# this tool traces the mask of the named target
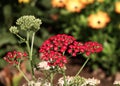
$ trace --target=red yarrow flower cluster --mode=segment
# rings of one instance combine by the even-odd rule
[[[91,53],[98,53],[102,51],[103,49],[102,45],[96,42],[87,42],[84,44],[85,48],[85,52],[88,57]]]
[[[63,67],[66,62],[67,64],[67,60],[66,57],[61,54],[61,53],[53,51],[48,52],[50,53],[44,53],[41,58],[43,60],[48,61],[48,65],[54,67],[56,66]]]
[[[77,39],[74,38],[74,37],[66,35],[67,34],[58,34],[58,35],[50,37],[48,40],[46,40],[40,48],[39,52],[43,52],[41,53],[47,52],[53,50],[51,51],[61,52],[61,53],[65,52],[69,44],[70,44]]]
[[[5,61],[6,61],[11,64],[18,64],[21,59],[22,61],[22,57],[26,57],[27,55],[27,53],[25,51],[24,53],[17,51],[13,51],[9,52],[3,57]]]
[[[68,53],[72,55],[72,56],[76,56],[79,53],[84,53],[88,56],[92,54],[93,53],[98,53],[102,51],[103,49],[102,45],[96,42],[88,42],[84,43],[80,42],[77,42],[75,38],[71,36],[64,34],[58,34],[58,35],[50,37],[48,40],[46,40],[40,48],[39,52],[42,53],[41,59],[49,62],[50,66],[57,66],[62,67],[66,62],[67,64],[67,60],[65,56],[63,56],[64,53]]]
[[[85,48],[84,44],[80,42],[74,41],[73,43],[69,45],[68,50],[67,52],[71,54],[72,56],[76,56],[78,52],[79,53],[84,53],[85,49]]]
[[[67,49],[67,48],[72,42],[76,40],[74,37],[64,34],[58,34],[58,35],[50,37],[48,40],[46,40],[40,48],[39,53],[40,51],[43,55],[41,57],[42,60],[44,60],[48,61],[50,66],[56,66],[63,67],[66,62],[67,64],[67,60],[65,56],[63,56],[63,54]]]
[[[78,53],[85,53],[87,57],[88,56],[89,56],[93,53],[98,53],[102,51],[103,49],[102,45],[96,42],[93,42],[89,41],[91,42],[86,42],[83,44],[84,43],[74,41],[69,47],[68,50],[68,54],[69,52],[72,56],[76,56]]]

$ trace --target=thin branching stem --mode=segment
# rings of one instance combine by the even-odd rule
[[[19,65],[16,66],[16,67],[23,76],[28,83],[31,82],[29,80],[26,76],[22,70],[21,70]]]
[[[78,72],[75,76],[75,77],[79,75],[87,63],[88,62],[90,58],[88,57],[82,66]]]

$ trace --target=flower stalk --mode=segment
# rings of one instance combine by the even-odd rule
[[[31,43],[31,48],[29,42],[30,36],[30,32],[27,32],[27,39],[26,43],[29,55],[30,62],[31,68],[32,77],[35,81],[34,71],[33,67],[34,69],[32,58],[33,49],[34,39],[35,33],[33,32]]]
[[[85,66],[89,60],[91,58],[88,57],[80,69],[75,76],[75,77],[79,75]]]
[[[16,67],[23,76],[28,83],[31,82],[29,80],[20,68],[19,64],[18,66],[17,64]]]
[[[64,84],[64,86],[67,86],[66,78],[65,71],[63,74]]]
[[[51,86],[53,86],[53,82],[54,74],[52,72],[50,75],[50,82]]]

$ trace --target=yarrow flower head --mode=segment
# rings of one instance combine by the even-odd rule
[[[17,20],[16,24],[22,29],[20,30],[31,31],[36,31],[40,29],[40,26],[42,23],[40,19],[33,17],[35,16],[28,15],[27,16],[23,16],[18,19]]]
[[[53,51],[48,52],[50,53],[43,53],[42,57],[40,58],[43,60],[47,61],[49,66],[52,67],[56,67],[56,66],[60,67],[64,67],[65,63],[67,63],[67,61],[66,57],[61,54],[61,53]]]
[[[51,82],[46,81],[44,84],[42,79],[38,79],[36,82],[32,80],[33,81],[30,81],[27,85],[25,84],[22,86],[51,86],[50,83]]]
[[[87,42],[83,44],[82,42],[77,42],[75,38],[71,36],[64,34],[58,34],[58,35],[50,37],[50,38],[43,43],[39,50],[40,53],[42,53],[42,56],[40,58],[43,60],[47,61],[49,64],[49,66],[57,66],[61,67],[64,66],[65,62],[66,64],[67,62],[66,56],[64,56],[65,53],[72,54],[70,55],[75,56],[79,53],[84,53],[88,56],[93,53],[97,53],[102,51],[103,47],[102,49],[102,45],[96,42]]]
[[[77,76],[76,77],[72,76],[66,76],[66,81],[67,85],[72,86],[95,86],[99,84],[100,84],[100,80],[92,78],[93,79],[89,78],[87,79],[83,77]],[[64,79],[62,76],[58,81],[58,86],[64,86],[65,82],[64,83]]]
[[[114,81],[114,83],[113,84],[117,86],[120,86],[120,81]]]
[[[87,78],[89,79],[86,79],[84,84],[82,85],[85,86],[95,86],[99,84],[100,84],[100,80],[92,78]]]
[[[42,70],[49,70],[50,68],[50,66],[49,66],[47,61],[42,61],[38,64],[38,68],[40,68]]]
[[[46,40],[40,48],[39,52],[41,52],[43,54],[41,58],[43,60],[48,61],[49,66],[56,66],[63,67],[66,62],[67,64],[67,60],[65,56],[63,56],[63,54],[67,49],[68,45],[72,43],[74,40],[75,42],[75,38],[71,36],[69,36],[65,34],[58,34],[58,35],[50,37],[48,40]]]
[[[62,78],[59,78],[58,82],[58,86],[64,86],[65,82],[64,81],[64,77],[60,77]],[[68,86],[74,77],[70,76],[66,76],[66,82]]]
[[[85,83],[85,78],[79,76],[75,76],[75,77],[74,76],[70,83],[69,83],[69,86],[84,86],[83,84]],[[86,86],[86,85],[85,86]]]
[[[75,41],[73,43],[69,45],[68,50],[67,52],[71,54],[72,56],[76,56],[78,52],[79,54],[81,52],[82,54],[85,50],[85,47],[83,43]]]
[[[103,49],[102,45],[96,42],[87,42],[84,44],[85,48],[85,52],[88,57],[91,53],[98,53],[102,51]]]
[[[11,51],[13,52],[9,52],[3,57],[5,61],[6,61],[11,64],[18,64],[21,59],[22,61],[22,58],[27,56],[27,53],[25,51],[24,53],[17,51]]]
[[[103,49],[102,45],[96,42],[85,42],[84,44],[80,42],[75,41],[71,44],[70,44],[67,52],[71,54],[73,56],[75,56],[79,53],[84,53],[88,56],[93,53],[98,53],[102,51]]]
[[[16,34],[19,32],[18,28],[15,26],[11,26],[9,30],[10,30],[11,33]]]
[[[74,41],[77,40],[73,37],[65,34],[58,34],[58,35],[50,37],[48,40],[46,40],[40,48],[39,52],[47,52],[53,50],[51,51],[63,52],[61,53],[65,52],[69,44],[70,44]]]

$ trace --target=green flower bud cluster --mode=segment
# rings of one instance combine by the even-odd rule
[[[82,86],[85,82],[85,78],[78,76],[77,76],[73,78],[69,85],[70,86]]]
[[[18,28],[15,26],[11,26],[9,30],[10,30],[11,33],[16,34],[19,32]]]
[[[28,15],[30,16],[26,15],[28,16],[23,16],[18,19],[17,20],[16,24],[20,27],[21,30],[30,31],[36,31],[40,29],[40,26],[42,23],[40,19],[33,17],[35,16]]]

